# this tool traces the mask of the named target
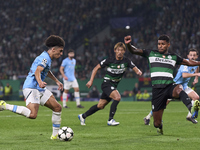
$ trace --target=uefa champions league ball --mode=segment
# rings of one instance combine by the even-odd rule
[[[71,141],[73,138],[74,134],[73,130],[69,127],[63,126],[65,127],[60,128],[58,132],[58,138],[62,141]]]

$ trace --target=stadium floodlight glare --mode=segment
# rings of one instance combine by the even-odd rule
[[[130,29],[130,26],[128,25],[124,28],[129,29]]]

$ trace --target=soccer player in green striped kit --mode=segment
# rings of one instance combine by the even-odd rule
[[[170,40],[169,36],[165,35],[161,35],[158,39],[158,50],[149,50],[139,49],[132,45],[131,44],[131,36],[128,36],[124,37],[125,44],[126,44],[128,49],[132,54],[139,55],[148,59],[150,69],[152,85],[152,108],[154,121],[154,125],[157,130],[158,133],[163,134],[163,130],[162,117],[164,110],[166,106],[167,99],[174,98],[180,98],[185,105],[191,113],[196,113],[196,115],[198,115],[199,105],[200,105],[198,100],[197,99],[192,107],[192,104],[190,99],[188,96],[183,90],[182,86],[179,84],[175,84],[173,80],[173,72],[176,64],[181,65],[193,66],[197,66],[200,65],[200,62],[189,60],[182,58],[176,54],[174,53],[169,53],[168,50],[170,46]]]

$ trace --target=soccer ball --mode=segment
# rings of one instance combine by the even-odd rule
[[[63,126],[65,127],[60,128],[58,132],[58,138],[62,141],[71,141],[73,138],[74,133],[72,129],[69,127]]]

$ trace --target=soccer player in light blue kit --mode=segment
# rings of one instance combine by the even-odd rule
[[[63,98],[63,107],[65,108],[69,108],[66,104],[67,99],[67,95],[70,89],[73,88],[74,90],[74,95],[76,102],[77,108],[84,108],[80,103],[80,97],[79,86],[75,76],[75,72],[76,60],[75,61],[74,56],[75,54],[73,49],[69,49],[68,52],[68,57],[63,60],[61,65],[60,68],[60,72],[63,78],[64,87]]]
[[[60,37],[55,35],[51,35],[46,39],[45,44],[48,48],[48,50],[41,53],[34,61],[27,76],[23,86],[23,93],[26,100],[26,107],[22,106],[7,104],[4,100],[0,101],[0,110],[5,110],[3,109],[9,110],[15,113],[17,113],[31,119],[35,119],[37,116],[39,105],[45,106],[49,108],[53,111],[52,116],[53,130],[52,134],[51,139],[57,139],[58,130],[59,130],[61,122],[61,112],[62,108],[61,106],[56,100],[52,93],[47,89],[46,88],[46,84],[48,84],[44,82],[44,80],[47,76],[54,80],[58,86],[58,90],[63,90],[63,85],[53,74],[50,70],[51,66],[52,59],[56,59],[60,57],[63,53],[63,49],[65,45],[65,44],[64,40]]]
[[[191,77],[195,77],[193,84],[194,86],[197,82],[198,84],[198,78],[200,75],[199,71],[199,67],[197,66],[191,66],[181,65],[177,73],[175,79],[174,77],[174,82],[177,84],[181,84],[183,87],[183,89],[188,95],[192,100],[192,106],[194,103],[194,101],[199,99],[199,95],[193,90],[189,87],[188,86],[189,80],[190,82]],[[191,50],[190,48],[187,56],[189,60],[196,60],[198,57],[198,52],[197,50],[192,48]],[[186,118],[189,122],[190,121],[195,124],[198,123],[196,119],[195,121],[195,116],[196,118],[198,114],[194,114],[192,115],[189,111],[188,114]],[[152,115],[152,110],[144,119],[144,121],[145,125],[149,125],[150,119],[150,118]],[[168,104],[171,99],[168,99],[167,105]]]

